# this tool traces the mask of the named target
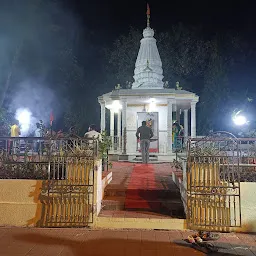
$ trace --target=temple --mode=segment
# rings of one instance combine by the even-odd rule
[[[101,106],[101,131],[106,130],[106,109],[110,110],[110,134],[113,145],[110,154],[116,155],[120,159],[132,161],[140,155],[140,151],[139,144],[135,135],[137,129],[141,124],[142,121],[147,121],[147,125],[151,126],[154,136],[151,141],[150,148],[150,152],[156,161],[172,161],[174,155],[173,150],[172,128],[174,120],[184,126],[184,138],[185,142],[189,136],[196,137],[196,105],[199,99],[197,95],[188,91],[182,90],[177,83],[175,88],[165,88],[163,80],[163,72],[161,60],[154,35],[154,31],[150,26],[149,20],[150,16],[149,7],[147,14],[147,26],[143,31],[143,37],[140,42],[140,48],[135,65],[134,78],[131,89],[124,89],[118,88],[99,97],[98,100]]]

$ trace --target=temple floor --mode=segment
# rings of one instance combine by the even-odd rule
[[[108,217],[143,218],[175,218],[184,219],[185,215],[180,193],[178,188],[172,179],[172,174],[174,171],[177,176],[182,177],[182,171],[175,168],[172,163],[150,164],[129,163],[123,162],[114,162],[111,170],[112,172],[112,182],[105,188],[101,211],[99,217]]]

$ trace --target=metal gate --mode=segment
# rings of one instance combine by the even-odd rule
[[[94,222],[93,221],[94,209],[93,210],[94,182],[95,148],[91,147],[92,148],[84,151],[85,147],[81,150],[81,140],[79,147],[75,149],[81,152],[73,152],[69,149],[62,153],[63,154],[52,155],[48,165],[48,179],[45,184],[45,191],[46,193],[41,223],[43,223],[43,227],[85,227]]]
[[[241,227],[241,215],[240,192],[240,170],[239,166],[240,158],[239,146],[236,137],[229,133],[225,132],[218,132],[201,139],[190,139],[188,142],[187,180],[187,214],[188,228],[196,230],[219,231],[230,231],[230,228],[237,227]]]

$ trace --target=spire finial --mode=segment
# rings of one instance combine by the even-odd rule
[[[147,27],[150,27],[150,8],[148,2],[147,4],[147,13],[146,11],[147,17]]]

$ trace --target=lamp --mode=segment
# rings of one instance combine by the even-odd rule
[[[122,109],[122,105],[121,105],[119,100],[114,100],[112,103],[112,104],[105,106],[109,109],[112,110],[116,113],[118,113],[119,110]]]
[[[155,99],[150,99],[149,107],[148,112],[152,112],[156,110],[156,104]]]

